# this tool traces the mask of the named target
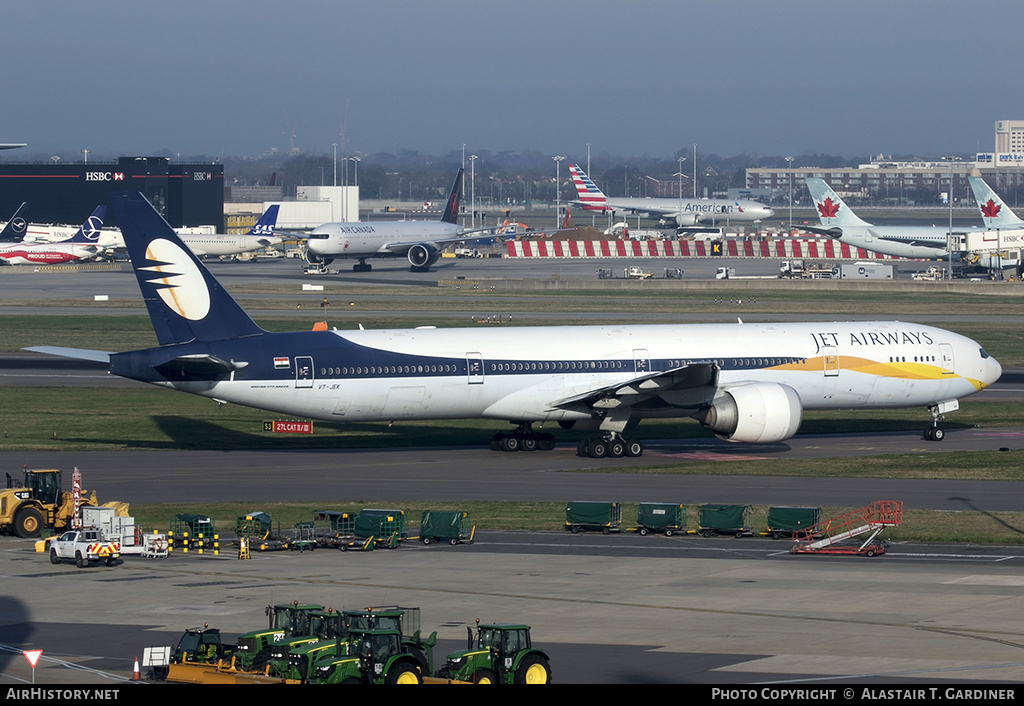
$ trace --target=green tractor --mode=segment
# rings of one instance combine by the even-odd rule
[[[269,675],[306,682],[311,679],[317,662],[345,655],[350,632],[358,630],[382,629],[398,631],[402,636],[402,642],[408,652],[420,652],[420,661],[427,660],[419,646],[418,633],[420,621],[420,609],[395,606],[384,606],[340,612],[330,611],[311,613],[309,625],[311,632],[309,636],[295,637],[273,645],[270,650]],[[407,636],[402,625],[417,632]]]
[[[446,665],[439,671],[438,676],[452,680],[482,684],[550,684],[552,675],[547,654],[540,649],[532,646],[529,626],[512,624],[478,624],[475,641],[472,628],[468,627],[468,645],[466,650],[448,654]]]
[[[400,631],[391,629],[351,630],[345,655],[317,662],[315,673],[315,683],[344,684],[358,683],[377,684],[422,684],[425,676],[432,672],[432,649],[436,643],[436,631],[425,641],[419,640],[418,633],[412,641],[414,645],[404,641]]]
[[[297,636],[310,635],[310,615],[326,610],[323,605],[301,604],[297,602],[266,607],[269,622],[268,629],[249,632],[239,636],[235,659],[238,668],[245,671],[264,671],[269,660],[273,645]]]

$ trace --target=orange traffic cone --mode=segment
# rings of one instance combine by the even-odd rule
[[[134,662],[134,670],[133,672],[132,681],[139,681],[140,677],[139,664],[137,656],[136,655]]]

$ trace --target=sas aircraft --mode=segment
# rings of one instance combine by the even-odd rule
[[[466,231],[457,224],[464,169],[460,169],[448,197],[445,209],[440,221],[341,222],[324,224],[311,231],[306,238],[306,258],[309,263],[327,265],[339,258],[359,260],[352,268],[354,272],[369,272],[373,266],[366,261],[371,258],[406,257],[413,272],[426,272],[439,259],[443,248],[457,242],[494,237],[494,229],[490,228],[479,231]],[[486,230],[484,235],[471,235]]]
[[[576,451],[591,457],[640,456],[644,444],[625,435],[645,417],[693,418],[723,439],[750,444],[772,444],[796,435],[804,410],[925,407],[933,416],[926,437],[941,440],[940,416],[958,408],[958,400],[994,384],[1002,368],[976,341],[943,329],[911,323],[879,322],[514,327],[502,329],[317,330],[287,333],[269,333],[254,323],[139,192],[112,193],[112,203],[160,346],[118,353],[45,346],[28,350],[107,363],[112,374],[213,399],[304,417],[340,422],[470,418],[509,420],[516,429],[494,435],[492,446],[508,451],[555,448],[555,436],[532,430],[533,423],[555,423],[593,433]]]
[[[22,242],[0,245],[0,261],[6,264],[16,265],[23,264],[61,264],[94,258],[103,250],[97,244],[107,206],[98,206],[89,217],[71,238],[53,243],[26,243]]]
[[[726,199],[683,199],[661,198],[607,198],[579,166],[570,163],[569,170],[579,197],[575,202],[585,210],[598,211],[627,212],[646,215],[651,218],[658,217],[664,222],[672,220],[680,227],[741,222],[757,222],[775,215],[774,211],[761,203],[747,200],[737,201]]]

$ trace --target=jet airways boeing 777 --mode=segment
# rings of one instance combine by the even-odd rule
[[[258,327],[138,192],[112,194],[113,203],[160,346],[121,353],[38,346],[32,351],[107,362],[112,374],[210,398],[305,417],[335,421],[474,418],[510,420],[516,430],[496,435],[493,445],[506,450],[554,448],[554,435],[532,431],[533,423],[549,422],[596,433],[577,450],[590,457],[641,455],[643,445],[622,435],[648,417],[692,417],[722,438],[741,443],[769,444],[786,440],[797,432],[804,410],[859,408],[927,407],[933,415],[927,438],[942,439],[939,416],[958,407],[958,399],[985,389],[1000,377],[1001,366],[972,339],[934,327],[902,322],[880,322],[522,327],[502,329],[322,330],[273,334]]]
[[[466,240],[493,237],[493,229],[487,229],[487,235],[472,236],[476,231],[466,231],[457,224],[464,170],[460,169],[451,190],[441,219],[437,221],[343,222],[322,224],[309,233],[307,242],[306,259],[313,264],[329,264],[338,258],[357,259],[352,271],[365,272],[373,269],[366,259],[377,258],[406,257],[413,272],[425,272],[440,258],[441,250],[448,245]]]
[[[577,203],[585,210],[612,211],[646,214],[650,217],[660,217],[663,221],[674,220],[679,227],[742,222],[757,222],[774,215],[774,211],[763,204],[753,201],[739,201],[724,199],[621,198],[607,198],[578,165],[570,164],[569,170],[579,197]]]

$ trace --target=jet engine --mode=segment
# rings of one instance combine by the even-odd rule
[[[710,408],[694,417],[724,440],[742,443],[763,444],[777,443],[795,435],[801,423],[802,404],[797,392],[789,386],[775,383],[752,383],[729,387],[719,392]]]
[[[414,269],[425,269],[436,262],[440,257],[440,252],[432,245],[428,243],[420,243],[412,246],[408,251],[407,257],[410,264]]]
[[[676,224],[681,227],[697,225],[699,222],[699,216],[695,213],[678,213],[675,217]]]
[[[311,251],[307,247],[304,250],[304,257],[307,262],[311,264],[328,265],[332,263],[335,258],[325,255],[320,255]]]

